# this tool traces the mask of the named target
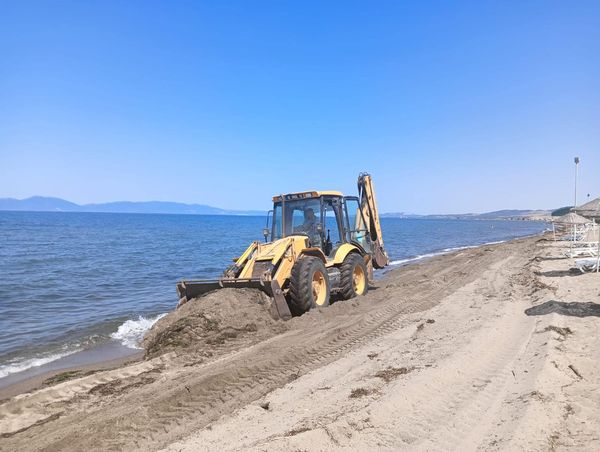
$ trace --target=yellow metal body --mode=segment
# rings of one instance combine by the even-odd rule
[[[268,243],[253,242],[243,254],[235,260],[236,266],[242,269],[238,279],[260,278],[265,281],[276,280],[281,288],[285,288],[291,274],[292,268],[298,259],[303,255],[308,255],[319,257],[324,263],[327,268],[340,266],[350,253],[357,253],[362,256],[366,264],[368,273],[365,277],[369,281],[373,281],[373,256],[366,253],[353,243],[342,243],[333,256],[326,257],[320,248],[310,248],[307,237],[300,235],[293,235]],[[375,264],[379,267],[388,263],[387,255],[383,249],[383,243],[381,227],[378,214],[374,189],[371,176],[367,174],[360,174],[359,179],[359,186],[360,206],[363,216],[356,215],[356,229],[366,230],[381,253],[375,257],[380,260]],[[340,191],[306,191],[274,196],[272,201],[277,202],[285,200],[318,198],[322,196],[344,196]],[[265,273],[255,271],[258,262],[271,264],[261,267]],[[361,275],[356,275],[357,282],[360,286]]]
[[[311,285],[314,299],[317,306],[323,306],[327,297],[327,291],[325,279],[325,275],[320,271],[316,271],[313,276],[312,284]]]
[[[268,243],[253,242],[248,248],[235,262],[242,270],[238,278],[242,279],[259,278],[263,278],[266,282],[275,279],[282,288],[290,275],[292,267],[301,255],[305,254],[314,255],[321,258],[326,263],[326,259],[321,250],[317,248],[310,248],[308,245],[308,238],[304,236],[290,236]],[[273,266],[266,266],[263,274],[257,274],[254,269],[258,262],[269,263]],[[279,267],[273,275],[272,270],[275,266]]]
[[[253,242],[241,256],[235,260],[235,264],[243,269],[237,278],[241,279],[260,278],[266,282],[274,279],[279,283],[280,287],[284,287],[291,274],[292,268],[298,259],[303,255],[310,255],[320,258],[327,268],[341,265],[349,254],[353,252],[363,256],[368,269],[368,280],[372,282],[372,266],[370,256],[362,252],[356,245],[345,243],[340,246],[333,257],[327,258],[319,248],[308,247],[308,238],[304,236],[290,236],[268,243]],[[258,263],[268,263],[272,265],[265,267],[264,274],[256,274],[255,269]],[[275,273],[271,271],[277,266]]]
[[[317,198],[323,196],[343,196],[343,193],[338,191],[316,191],[312,190],[314,191],[296,192],[292,193],[288,193],[284,195],[279,195],[273,196],[273,202],[280,202],[284,196],[290,199],[300,199]]]
[[[356,266],[354,269],[352,277],[353,288],[356,293],[360,294],[364,293],[365,288],[367,284],[367,276],[364,272],[362,267]]]
[[[374,188],[371,175],[367,173],[359,174],[358,185],[361,209],[366,222],[366,227],[374,246],[374,253],[375,264],[377,268],[382,268],[389,264],[389,258],[384,248],[382,232]]]
[[[357,246],[350,243],[343,243],[337,250],[335,256],[331,260],[327,266],[341,265],[350,252],[358,252],[362,255],[360,251]]]

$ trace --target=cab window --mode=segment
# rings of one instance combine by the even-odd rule
[[[284,203],[276,203],[274,207],[273,222],[272,229],[273,241],[294,234],[302,234],[307,235],[315,246],[320,246],[321,241],[318,226],[321,221],[321,202],[318,197],[313,199],[291,200]]]

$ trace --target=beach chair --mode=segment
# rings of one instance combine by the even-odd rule
[[[569,258],[586,257],[593,257],[597,256],[597,252],[593,249],[587,248],[575,248],[572,250],[568,251],[564,253],[565,257]]]
[[[593,225],[585,225],[580,229],[576,230],[576,234],[570,233],[572,234],[565,234],[563,240],[575,242],[585,242],[591,232],[595,232],[595,229]]]
[[[583,273],[588,272],[597,271],[598,267],[598,258],[591,258],[589,259],[584,259],[576,260],[575,263],[576,268],[577,268]]]
[[[570,258],[581,257],[598,257],[598,242],[586,242],[575,248],[569,250],[564,253],[566,257]]]
[[[580,242],[585,240],[587,235],[587,231],[580,231],[575,234],[571,233],[566,233],[557,237],[557,240],[563,241],[576,242]]]

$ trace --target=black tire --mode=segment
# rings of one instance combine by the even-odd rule
[[[342,299],[348,299],[353,298],[359,295],[365,295],[368,291],[368,276],[366,264],[361,256],[356,253],[350,253],[344,260],[340,268],[340,284]],[[361,269],[364,280],[364,284],[357,286],[354,279],[355,271],[359,273]]]
[[[303,256],[296,262],[291,271],[290,284],[290,306],[295,314],[301,314],[309,310],[314,307],[328,306],[330,302],[330,285],[327,271],[324,264],[319,258],[311,256]],[[313,279],[320,280],[325,285],[320,288],[326,292],[316,300],[313,288]]]

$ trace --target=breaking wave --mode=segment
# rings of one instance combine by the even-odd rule
[[[151,318],[146,318],[141,316],[136,320],[128,320],[119,326],[116,332],[112,333],[110,336],[112,339],[119,340],[123,346],[135,349],[139,349],[141,348],[140,344],[146,332],[159,320],[167,314],[165,313]]]
[[[18,356],[11,359],[0,366],[0,379],[8,376],[14,374],[45,365],[86,349],[102,341],[101,336],[92,336],[86,340],[64,345],[60,350],[51,351],[31,357]],[[121,344],[129,348],[136,349],[141,349],[140,344],[146,332],[161,318],[167,314],[161,314],[157,316],[148,318],[141,316],[136,320],[127,320],[118,327],[117,331],[110,334],[110,338],[120,341]]]
[[[66,352],[52,354],[45,356],[26,359],[7,364],[0,366],[0,378],[6,377],[9,375],[21,372],[32,368],[41,366],[60,359],[79,351],[79,349],[74,349]]]

